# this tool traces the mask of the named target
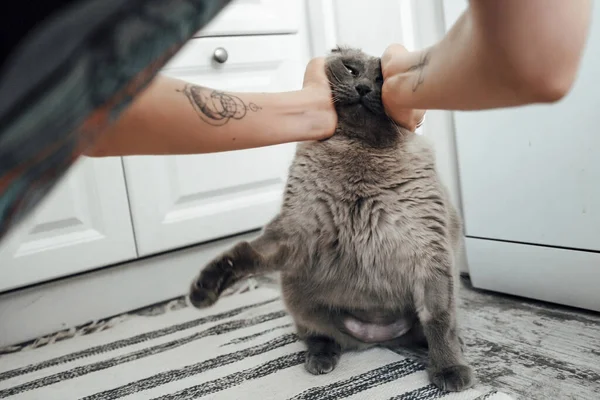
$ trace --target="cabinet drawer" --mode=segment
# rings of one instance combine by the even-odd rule
[[[179,77],[208,74],[215,78],[222,76],[233,77],[229,74],[233,71],[250,70],[254,72],[266,71],[270,73],[278,66],[294,63],[302,56],[302,48],[295,35],[278,35],[274,36],[262,36],[219,38],[198,38],[190,40],[162,69],[168,75]],[[215,61],[214,57],[216,49],[224,49],[227,55],[227,61],[221,64]],[[208,85],[222,89],[217,84]]]
[[[269,221],[278,211],[289,165],[296,145],[288,144],[257,149],[200,155],[144,157],[125,157],[124,162],[139,254],[143,256],[259,228]],[[165,68],[162,73],[197,84],[228,91],[246,91],[259,92],[296,90],[301,87],[305,65],[308,60],[308,49],[303,46],[297,35],[274,35],[268,36],[193,39]],[[227,62],[218,65],[211,60],[215,48],[225,48],[229,55]]]
[[[198,32],[196,36],[223,36],[292,33],[298,32],[300,26],[304,3],[302,0],[234,0],[209,24],[202,30]]]
[[[79,161],[35,211],[0,243],[0,291],[8,290],[49,280],[132,259],[137,257],[121,160],[119,158],[83,159]]]

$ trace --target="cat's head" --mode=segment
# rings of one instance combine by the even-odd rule
[[[383,81],[380,58],[369,56],[359,49],[339,47],[331,51],[326,62],[326,71],[332,91],[335,106],[338,116],[338,134],[345,135],[361,141],[371,146],[378,147],[392,146],[398,138],[399,132],[397,127],[384,111],[381,95]]]

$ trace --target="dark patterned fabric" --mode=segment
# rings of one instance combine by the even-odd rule
[[[9,52],[0,65],[0,239],[18,222],[33,209],[96,138],[98,133],[117,118],[133,99],[193,34],[203,28],[230,0],[81,0],[77,1],[57,1],[54,13],[46,6],[45,19],[24,32],[22,37],[13,37],[10,43],[3,37],[2,47]]]

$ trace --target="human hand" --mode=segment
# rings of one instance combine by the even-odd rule
[[[392,44],[386,49],[381,58],[382,74],[384,80],[382,90],[382,102],[386,112],[395,122],[409,130],[414,132],[421,124],[425,114],[425,110],[408,108],[405,106],[406,98],[412,93],[403,93],[402,88],[405,87],[400,85],[402,74],[406,72],[414,65],[418,64],[418,56],[414,53],[409,52],[405,47],[399,44]]]
[[[306,93],[312,106],[311,109],[311,115],[318,126],[319,136],[315,139],[319,140],[326,139],[334,134],[337,123],[337,114],[334,107],[331,89],[326,73],[325,57],[318,57],[312,59],[306,67],[302,91]]]

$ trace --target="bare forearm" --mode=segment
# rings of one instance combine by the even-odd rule
[[[190,84],[184,81],[160,76],[150,85],[121,116],[115,124],[100,136],[93,149],[88,152],[88,156],[99,157],[108,156],[194,154],[244,149],[299,141],[319,139],[327,136],[331,127],[330,114],[321,110],[322,103],[330,101],[325,97],[308,90],[282,93],[228,93]]]
[[[397,71],[388,81],[384,64],[384,102],[394,103],[392,107],[469,110],[486,109],[556,101],[568,93],[575,79],[586,40],[591,12],[590,0],[502,0],[471,0],[469,9],[439,43],[423,51],[407,54],[404,59],[404,72]]]

